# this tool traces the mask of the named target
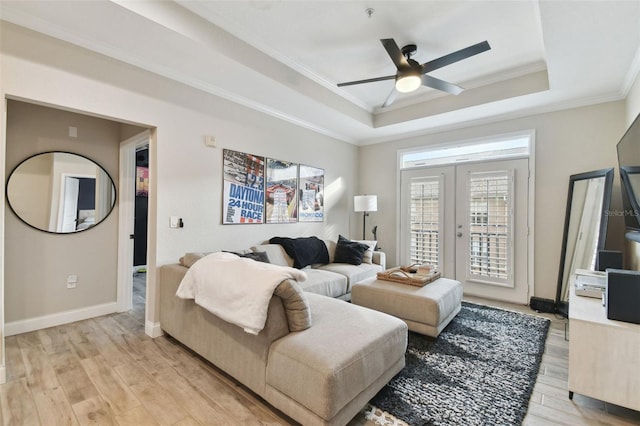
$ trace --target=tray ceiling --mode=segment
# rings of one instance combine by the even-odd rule
[[[1,19],[65,40],[353,144],[368,144],[452,128],[624,98],[640,67],[640,2],[632,1],[406,1],[171,1],[155,2],[115,1],[1,1],[0,6]],[[336,83],[395,74],[395,68],[379,41],[383,38],[394,38],[400,47],[411,42],[419,47],[413,58],[422,63],[487,39],[493,49],[433,72],[433,76],[467,88],[457,97],[424,87],[411,94],[401,94],[389,108],[380,108],[393,86],[393,80],[339,88]]]

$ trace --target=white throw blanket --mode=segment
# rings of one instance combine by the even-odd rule
[[[196,303],[225,321],[235,324],[243,328],[245,332],[257,335],[264,327],[266,321],[269,303],[275,289],[283,280],[290,279],[304,281],[307,277],[304,272],[293,268],[280,266],[256,261],[251,259],[241,258],[234,254],[222,252],[216,252],[204,257],[193,264],[186,273],[176,293],[178,297],[185,299],[194,299]]]

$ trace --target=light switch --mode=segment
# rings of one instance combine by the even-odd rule
[[[70,289],[76,288],[77,280],[77,275],[68,275],[67,282],[67,288]]]
[[[68,131],[69,129],[69,137],[77,138],[77,127],[69,126]]]
[[[176,216],[170,216],[170,228],[178,228],[179,226],[180,221],[180,217]]]

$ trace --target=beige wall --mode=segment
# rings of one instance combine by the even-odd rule
[[[394,265],[397,260],[396,233],[398,229],[396,212],[398,188],[397,177],[397,152],[401,149],[466,140],[532,129],[536,130],[535,151],[536,173],[535,206],[535,247],[534,252],[535,296],[555,299],[569,179],[572,174],[611,167],[617,167],[616,145],[625,130],[625,102],[614,102],[593,106],[537,115],[435,134],[405,139],[387,143],[362,147],[360,153],[361,170],[359,178],[359,192],[378,194],[378,212],[371,215],[367,227],[379,225],[378,234],[380,243],[387,254],[388,264]],[[621,250],[623,246],[623,226],[621,218],[611,218],[607,241],[607,248]],[[622,208],[618,177],[616,172],[611,208],[618,209]]]
[[[5,268],[4,272],[5,288],[5,321],[10,322],[112,302],[116,300],[117,232],[117,207],[104,222],[92,229],[77,234],[59,235],[39,231],[24,224],[6,206],[5,211]],[[102,166],[112,176],[117,186],[120,125],[115,122],[10,100],[7,106],[6,169],[7,175],[19,162],[36,153],[55,150],[69,151],[88,157]],[[77,275],[78,283],[75,289],[66,289],[67,275]],[[78,127],[78,137],[71,139],[68,135],[68,126]]]
[[[626,99],[626,123],[627,127],[631,124],[640,113],[640,72],[636,77],[634,84],[632,86]]]
[[[0,70],[3,97],[31,100],[129,123],[143,123],[153,129],[150,153],[157,194],[157,226],[151,218],[149,263],[153,265],[174,262],[186,251],[216,250],[245,248],[275,236],[299,236],[316,235],[337,240],[338,234],[351,235],[352,203],[358,168],[356,147],[217,97],[57,40],[3,22],[0,28],[1,47]],[[273,225],[221,225],[222,203],[222,148],[228,148],[317,167],[325,169],[325,198],[326,218],[324,223]],[[7,235],[5,242],[5,267],[11,262],[13,270],[35,267],[29,256],[8,259],[12,236]],[[151,308],[147,313],[147,321],[157,322],[155,282],[155,269],[150,268],[148,296]],[[39,266],[51,272],[50,263],[56,263],[61,252],[57,247],[59,240],[48,244],[46,253],[56,253]],[[23,298],[23,311],[34,314],[33,304],[41,304],[44,311],[48,302]],[[168,228],[171,215],[182,216],[185,226],[180,229]],[[214,135],[219,147],[211,148],[204,145],[204,135]],[[112,174],[118,157],[116,152],[112,159],[101,164]],[[94,304],[99,295],[87,295],[77,303]],[[130,136],[136,133],[122,127],[116,137]],[[12,289],[5,299],[5,308],[11,303]],[[109,290],[109,300],[115,300],[113,284]],[[101,289],[100,301],[107,298]],[[82,236],[66,236],[71,241]],[[116,220],[117,216],[112,214],[109,219]],[[59,274],[72,274],[64,270]],[[59,277],[52,282],[60,283]]]

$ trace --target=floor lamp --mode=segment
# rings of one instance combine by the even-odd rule
[[[363,212],[363,240],[365,240],[366,218],[369,214],[369,212],[373,212],[377,211],[377,195],[361,195],[357,196],[354,196],[354,212]]]

